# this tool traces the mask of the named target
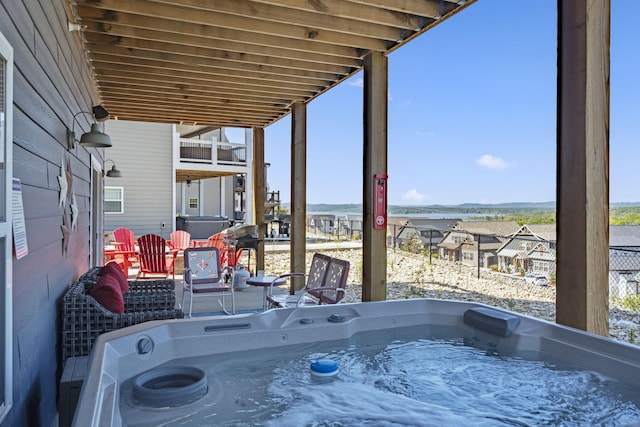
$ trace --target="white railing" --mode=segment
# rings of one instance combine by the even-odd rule
[[[238,144],[189,139],[180,139],[179,154],[179,160],[183,163],[192,163],[217,164],[246,166],[247,161],[247,152],[245,144]]]

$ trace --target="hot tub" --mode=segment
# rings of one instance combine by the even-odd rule
[[[148,322],[102,335],[95,346],[74,418],[75,426],[164,425],[437,425],[471,424],[486,425],[624,425],[640,422],[640,347],[475,303],[422,299],[271,310],[258,314]],[[318,374],[308,369],[319,360],[333,363],[331,370]],[[487,373],[486,361],[497,370],[478,380],[474,375]],[[453,356],[461,350],[465,363]]]

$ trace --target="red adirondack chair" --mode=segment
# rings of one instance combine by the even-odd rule
[[[149,274],[163,274],[167,279],[170,273],[174,279],[174,258],[171,254],[167,252],[168,244],[164,238],[158,235],[152,234],[147,234],[138,238],[138,243],[140,264],[140,268],[138,274],[138,278],[144,278]]]
[[[182,230],[177,230],[170,233],[170,239],[168,243],[170,250],[174,257],[175,258],[180,251],[183,251],[191,246],[191,235],[189,232]]]
[[[136,242],[133,231],[124,227],[116,228],[113,232],[114,250],[105,250],[105,255],[107,258],[115,260],[121,267],[128,277],[128,268],[133,265],[138,263],[139,259],[136,248]]]

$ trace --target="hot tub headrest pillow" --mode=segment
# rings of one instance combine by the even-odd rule
[[[124,300],[118,280],[114,274],[104,274],[91,289],[90,294],[95,300],[108,310],[120,314],[124,313]]]
[[[116,262],[110,262],[103,266],[100,272],[100,276],[111,275],[115,276],[117,280],[122,293],[129,292],[129,284],[127,278],[124,274],[123,270],[120,267]]]

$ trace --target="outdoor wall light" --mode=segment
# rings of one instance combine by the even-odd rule
[[[116,168],[116,165],[114,161],[110,159],[106,159],[103,164],[106,165],[108,161],[109,162],[113,163],[113,165],[111,169],[106,172],[106,174],[103,171],[103,177],[105,174],[107,177],[118,178],[122,177],[121,171]]]
[[[75,125],[77,116],[81,114],[91,115],[96,121],[91,126],[90,132],[84,133],[78,142],[83,146],[87,147],[108,148],[112,146],[110,137],[101,130],[97,122],[106,121],[109,117],[109,113],[103,106],[93,106],[93,113],[82,111],[73,116],[72,130],[67,131],[67,141],[70,148],[75,148],[76,139],[75,134]]]

